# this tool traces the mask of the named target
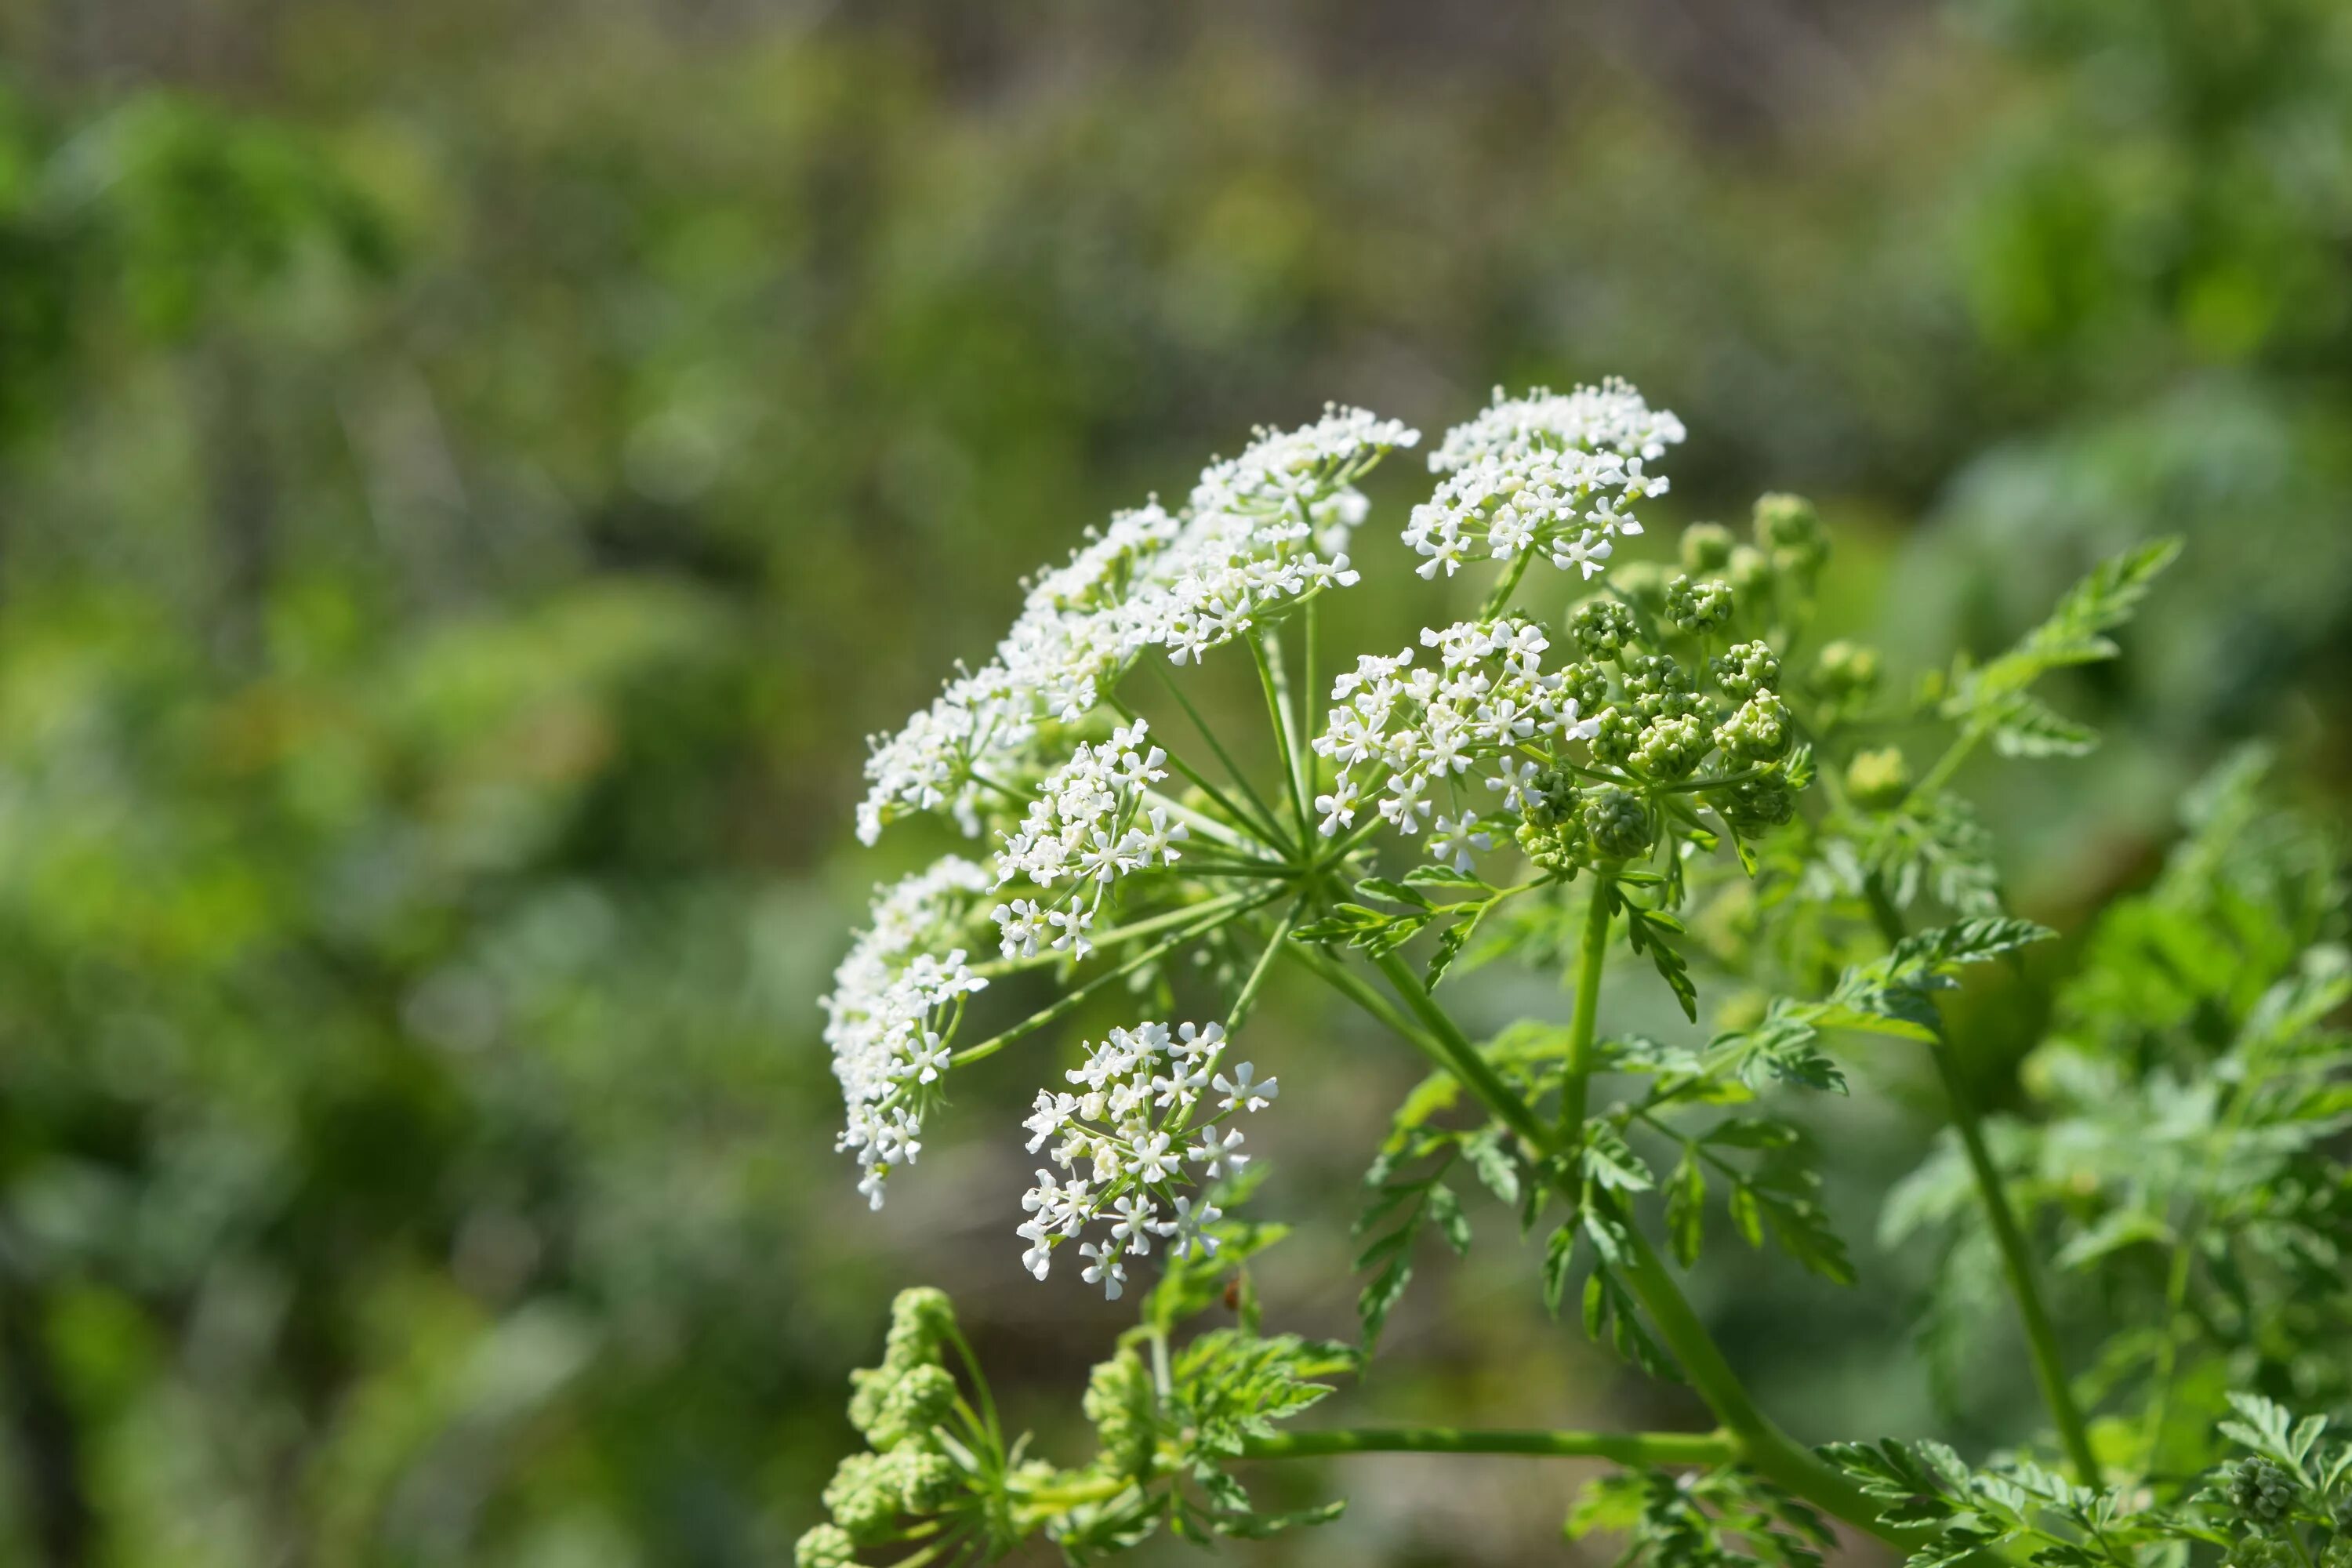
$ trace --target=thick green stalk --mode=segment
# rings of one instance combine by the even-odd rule
[[[1929,1048],[1996,1244],[2027,1340],[2029,1352],[2042,1395],[2077,1482],[2096,1485],[2102,1473],[2059,1352],[2055,1331],[2041,1293],[2031,1250],[1984,1138],[1980,1120],[1954,1054],[1941,1032]],[[1866,887],[1874,921],[1890,946],[1900,942],[1906,934],[1902,917],[1874,878]]]
[[[1418,1452],[1599,1458],[1634,1467],[1664,1465],[1709,1466],[1733,1462],[1741,1456],[1738,1440],[1729,1433],[1610,1433],[1570,1430],[1465,1430],[1437,1427],[1368,1427],[1286,1433],[1244,1439],[1244,1458],[1280,1458],[1381,1452]]]
[[[1596,874],[1581,937],[1577,984],[1567,1056],[1564,1063],[1559,1121],[1560,1142],[1571,1150],[1580,1142],[1587,1113],[1588,1094],[1597,1028],[1598,997],[1611,922],[1608,889]]]
[[[1802,1500],[1906,1550],[1926,1542],[1931,1531],[1880,1522],[1879,1509],[1853,1482],[1780,1430],[1757,1405],[1642,1233],[1629,1220],[1622,1228],[1633,1240],[1624,1281],[1641,1302],[1663,1342],[1725,1428],[1738,1438],[1741,1461]],[[1553,1156],[1558,1151],[1552,1131],[1496,1072],[1451,1017],[1437,1006],[1409,965],[1391,952],[1374,961],[1437,1047],[1444,1064],[1539,1155],[1548,1182],[1572,1205],[1582,1202],[1581,1183]]]

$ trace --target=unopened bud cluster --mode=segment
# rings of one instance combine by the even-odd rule
[[[951,1458],[941,1430],[955,1411],[960,1392],[954,1376],[942,1363],[943,1349],[955,1333],[952,1309],[944,1292],[921,1287],[902,1291],[896,1300],[881,1365],[852,1373],[848,1416],[870,1447],[844,1459],[822,1496],[830,1521],[805,1532],[795,1545],[795,1568],[846,1568],[856,1548],[889,1542],[903,1533],[900,1522],[974,1506],[980,1501],[963,1468]]]

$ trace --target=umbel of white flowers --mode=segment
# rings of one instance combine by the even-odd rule
[[[1113,900],[1122,927],[1177,925],[1224,888],[1205,879],[1217,857],[1283,854],[1232,811],[1220,817],[1158,792],[1174,763],[1114,694],[1118,680],[1145,658],[1183,667],[1321,594],[1360,581],[1347,548],[1368,507],[1355,482],[1391,449],[1417,445],[1418,432],[1360,409],[1332,407],[1313,425],[1261,433],[1240,456],[1207,468],[1181,511],[1149,503],[1093,531],[1066,562],[1029,580],[1022,610],[986,666],[959,672],[898,733],[873,740],[857,832],[869,844],[897,817],[931,812],[997,842],[991,867],[952,855],[877,893],[870,923],[836,972],[824,1033],[847,1109],[839,1145],[862,1165],[861,1189],[878,1208],[889,1173],[919,1155],[925,1119],[938,1108],[967,1000],[988,984],[965,953],[992,919],[1001,966],[1087,961]],[[1351,826],[1366,805],[1458,867],[1506,842],[1529,807],[1534,749],[1555,752],[1596,735],[1590,694],[1543,661],[1549,639],[1530,621],[1496,616],[1421,632],[1422,649],[1361,658],[1334,683],[1319,752],[1337,770],[1316,805],[1326,836]],[[1090,1046],[1067,1090],[1042,1090],[1029,1129],[1055,1163],[1024,1196],[1026,1262],[1042,1279],[1054,1248],[1104,1218],[1108,1238],[1081,1242],[1088,1279],[1116,1294],[1128,1257],[1146,1253],[1153,1237],[1187,1248],[1213,1212],[1195,1188],[1241,1163],[1239,1133],[1223,1121],[1273,1099],[1247,1062],[1220,1073],[1224,1027],[1143,1024]],[[1443,480],[1402,531],[1427,579],[1482,558],[1599,573],[1618,536],[1641,532],[1633,506],[1667,487],[1647,466],[1685,437],[1681,421],[1613,379],[1596,387],[1504,398],[1448,433],[1428,461]],[[1196,1124],[1199,1097],[1213,1089],[1220,1109]],[[1189,858],[1205,836],[1212,858]]]
[[[1257,1111],[1276,1100],[1277,1081],[1256,1079],[1253,1063],[1241,1062],[1228,1075],[1217,1069],[1226,1044],[1223,1026],[1184,1024],[1173,1033],[1163,1024],[1146,1022],[1131,1029],[1113,1029],[1101,1043],[1087,1046],[1085,1064],[1065,1074],[1076,1092],[1041,1089],[1027,1122],[1032,1154],[1051,1142],[1049,1158],[1066,1178],[1041,1168],[1021,1205],[1031,1216],[1015,1229],[1029,1244],[1022,1261],[1039,1280],[1048,1276],[1052,1250],[1097,1219],[1108,1219],[1107,1238],[1079,1244],[1088,1262],[1082,1277],[1116,1299],[1127,1276],[1119,1254],[1148,1255],[1154,1237],[1171,1239],[1171,1252],[1181,1258],[1197,1246],[1213,1257],[1216,1241],[1202,1230],[1223,1212],[1183,1193],[1198,1184],[1192,1172],[1212,1180],[1247,1163],[1238,1129],[1216,1130],[1238,1110]],[[1215,1111],[1194,1122],[1204,1093],[1214,1098]]]
[[[1264,433],[1240,457],[1205,469],[1184,511],[1171,515],[1154,503],[1115,518],[1061,566],[1032,581],[1021,613],[988,665],[950,680],[937,700],[894,737],[876,739],[866,771],[871,788],[858,813],[859,837],[870,845],[891,818],[910,810],[946,811],[976,837],[988,770],[1018,763],[1041,739],[1041,725],[1076,722],[1097,706],[1103,682],[1149,648],[1160,647],[1180,666],[1249,630],[1267,609],[1313,591],[1356,583],[1345,546],[1366,505],[1351,481],[1390,449],[1416,444],[1419,433],[1361,410],[1334,408],[1316,424],[1286,434]]]

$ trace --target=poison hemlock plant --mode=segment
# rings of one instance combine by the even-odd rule
[[[1624,1534],[1636,1557],[1663,1563],[1816,1563],[1843,1521],[1933,1565],[1980,1554],[2057,1564],[2178,1564],[2192,1554],[2352,1568],[2352,1463],[2305,1410],[2344,1403],[2352,1191],[2338,1135],[2352,1118],[2341,890],[2326,843],[2258,806],[2255,763],[2230,766],[2192,802],[2190,833],[2155,887],[2105,918],[2027,1074],[2033,1120],[1979,1118],[1944,1038],[1940,994],[2053,933],[2004,913],[1985,831],[1950,784],[1979,746],[2016,759],[2079,754],[2097,739],[2035,690],[2052,670],[2117,657],[2112,638],[2176,552],[2158,542],[2100,564],[2014,647],[1891,694],[1874,649],[1814,638],[1813,587],[1832,542],[1809,503],[1766,495],[1745,538],[1705,523],[1683,533],[1678,573],[1612,560],[1683,426],[1619,383],[1496,402],[1435,446],[1436,487],[1391,550],[1355,564],[1363,473],[1419,437],[1366,412],[1342,409],[1209,468],[1183,509],[1125,512],[1039,576],[996,656],[872,748],[861,837],[915,813],[945,816],[976,846],[882,890],[825,1003],[850,1153],[873,1205],[913,1172],[956,1069],[1018,1044],[1097,995],[1181,998],[1183,1016],[1134,1020],[1052,1063],[1021,1128],[1036,1178],[1005,1214],[1026,1268],[1140,1301],[1140,1316],[1083,1391],[1098,1452],[1065,1468],[1007,1436],[944,1296],[902,1295],[881,1367],[856,1374],[851,1413],[871,1450],[845,1461],[802,1563],[980,1562],[1041,1533],[1083,1563],[1165,1529],[1192,1538],[1258,1534],[1331,1516],[1259,1512],[1241,1466],[1378,1449],[1598,1457],[1617,1462],[1567,1522]],[[1799,1446],[1755,1403],[1681,1288],[1720,1224],[1838,1288],[1862,1270],[1829,1217],[1807,1139],[1776,1104],[1847,1089],[1845,1057],[1870,1040],[1931,1058],[1950,1098],[1950,1142],[1892,1199],[1885,1230],[1941,1237],[1952,1300],[1989,1276],[2008,1288],[2047,1408],[2042,1439],[1974,1465],[1933,1442]],[[1528,1286],[1643,1372],[1688,1382],[1717,1419],[1708,1432],[1481,1431],[1294,1425],[1340,1377],[1363,1373],[1427,1237],[1466,1251],[1479,1188],[1544,1239]],[[1429,1063],[1366,1173],[1358,1343],[1266,1333],[1249,1267],[1282,1227],[1240,1216],[1256,1181],[1247,1128],[1313,1094],[1264,1069],[1248,1019],[1277,963],[1319,980]],[[1493,572],[1481,612],[1319,675],[1318,602],[1368,571],[1410,563],[1425,580]],[[1567,1012],[1473,1039],[1437,996],[1449,979],[1499,961],[1563,974]],[[1703,987],[1726,988],[1710,1038],[1603,1037],[1598,1025],[1603,971],[1619,950],[1696,1025]],[[1186,695],[1183,677],[1212,657],[1255,669],[1276,763],[1254,773]],[[2107,1349],[2070,1366],[2046,1292],[2052,1276],[2095,1282]],[[1051,974],[1057,999],[1023,1018],[995,1016],[992,983],[1024,971]],[[1885,738],[1939,727],[1948,743],[1920,773]]]

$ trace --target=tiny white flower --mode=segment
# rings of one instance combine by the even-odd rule
[[[1262,1110],[1277,1097],[1279,1081],[1272,1077],[1260,1081],[1254,1080],[1254,1064],[1245,1061],[1237,1064],[1230,1080],[1221,1073],[1213,1081],[1213,1087],[1226,1097],[1220,1102],[1223,1109],[1230,1112],[1239,1104],[1253,1112]]]
[[[1333,791],[1316,796],[1315,809],[1325,814],[1318,826],[1322,836],[1332,837],[1340,829],[1353,825],[1358,800],[1354,784],[1344,779],[1335,784]]]
[[[1433,825],[1433,834],[1430,847],[1433,858],[1442,862],[1450,862],[1454,870],[1467,872],[1473,868],[1473,850],[1484,851],[1493,847],[1492,835],[1479,829],[1475,814],[1465,810],[1457,818],[1437,817]]]
[[[1187,1151],[1189,1157],[1203,1166],[1204,1175],[1213,1180],[1221,1176],[1228,1165],[1237,1171],[1246,1164],[1250,1157],[1238,1152],[1244,1143],[1244,1134],[1237,1129],[1228,1129],[1221,1141],[1213,1128],[1204,1127],[1201,1129],[1199,1142]]]
[[[1164,1182],[1178,1172],[1182,1154],[1181,1148],[1172,1148],[1171,1136],[1165,1131],[1152,1132],[1135,1145],[1132,1152],[1132,1169],[1139,1179],[1148,1183]]]
[[[1091,1261],[1082,1271],[1082,1279],[1088,1283],[1099,1283],[1104,1286],[1106,1300],[1117,1300],[1120,1296],[1126,1276],[1124,1266],[1118,1262],[1113,1248],[1088,1242],[1081,1244],[1079,1251]]]

